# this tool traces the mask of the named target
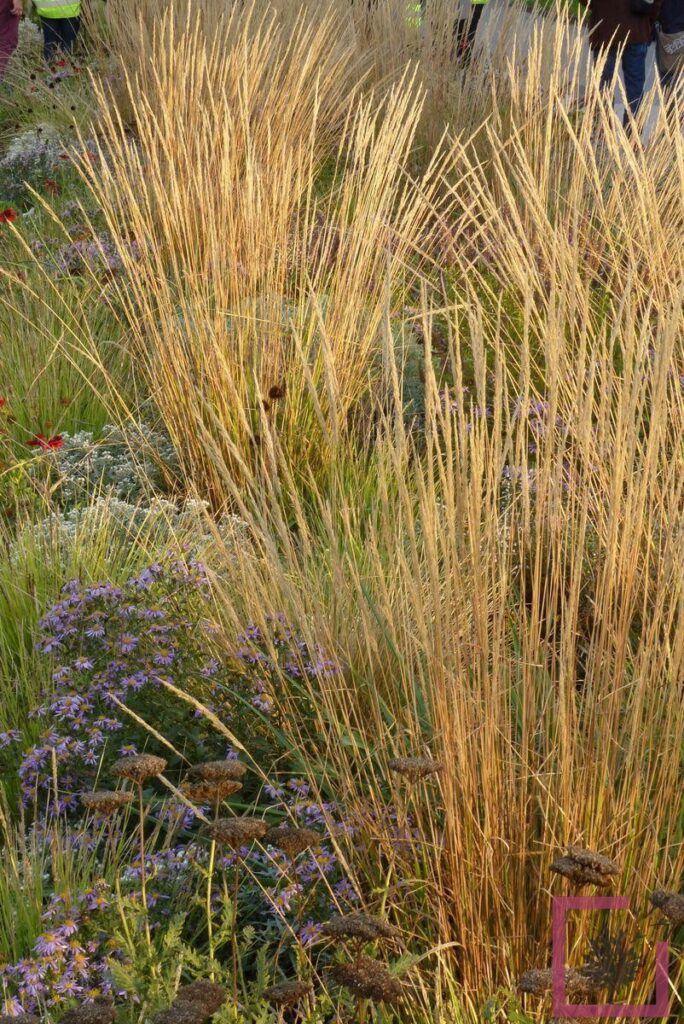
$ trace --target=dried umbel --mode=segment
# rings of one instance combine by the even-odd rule
[[[523,974],[518,983],[519,990],[524,993],[541,996],[546,994],[552,990],[553,982],[553,977],[551,969],[531,969]],[[572,996],[589,997],[596,994],[598,987],[594,980],[580,971],[570,968],[565,970],[564,978],[565,992],[568,997]]]
[[[247,816],[243,817],[217,819],[205,828],[205,832],[218,843],[232,848],[237,849],[265,836],[268,827],[263,820]]]
[[[267,830],[263,841],[281,850],[292,860],[301,853],[310,848],[317,846],[320,842],[320,834],[313,829],[286,826],[281,826]]]
[[[608,888],[612,884],[610,875],[598,871],[591,867],[584,865],[569,857],[562,857],[555,860],[550,867],[551,871],[567,878],[576,887],[592,885],[602,888]]]
[[[7,1014],[0,1014],[0,1024],[40,1024],[39,1018],[31,1013],[20,1013],[15,1016]]]
[[[407,778],[410,782],[414,783],[419,781],[424,778],[442,771],[443,765],[439,762],[429,758],[417,757],[401,757],[390,760],[388,763],[389,768],[394,772]]]
[[[330,975],[337,984],[347,988],[356,998],[367,999],[376,1002],[384,1002],[390,1004],[397,1004],[403,997],[403,988],[399,980],[391,976],[385,966],[378,961],[365,957],[360,957],[356,961],[334,965],[330,971]]]
[[[67,1024],[113,1024],[116,1018],[116,1011],[110,998],[101,997],[90,1003],[81,1005],[66,1012],[60,1019]]]
[[[124,757],[118,760],[111,767],[112,774],[118,777],[127,779],[137,784],[141,784],[148,778],[159,776],[164,770],[167,764],[166,759],[150,754],[141,754]]]
[[[399,929],[385,921],[363,913],[352,913],[352,914],[334,917],[323,926],[323,934],[336,939],[359,939],[363,941],[371,941],[381,939],[394,939],[400,937],[401,933]]]
[[[649,899],[652,905],[660,910],[675,928],[684,923],[684,895],[662,890],[656,890],[649,895]]]
[[[189,1001],[175,1004],[171,1008],[160,1011],[153,1015],[151,1019],[153,1024],[203,1024],[211,1015],[200,1003]]]
[[[227,999],[228,993],[221,985],[207,980],[201,979],[180,987],[174,1001],[174,1007],[190,1004],[194,1004],[201,1007],[210,1015],[218,1011]]]
[[[577,864],[590,869],[600,874],[610,876],[619,875],[620,869],[616,863],[604,855],[594,851],[586,849],[573,845],[567,845],[567,856]]]
[[[242,783],[229,779],[218,779],[214,781],[203,781],[195,783],[185,782],[181,784],[180,791],[187,799],[197,804],[207,803],[211,804],[220,802],[242,789]]]
[[[194,776],[206,782],[214,782],[226,780],[231,780],[238,781],[245,775],[247,768],[241,761],[228,759],[207,762],[196,765],[190,769],[190,773]]]
[[[93,791],[95,792],[81,794],[80,800],[84,807],[102,817],[109,817],[121,808],[129,804],[133,801],[134,797],[132,793],[127,791]]]
[[[266,989],[263,994],[264,999],[275,1006],[283,1007],[294,1005],[313,992],[313,987],[310,982],[295,980],[289,980],[271,986]]]

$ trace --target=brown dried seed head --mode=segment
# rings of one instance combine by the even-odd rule
[[[206,782],[211,782],[227,780],[239,781],[245,774],[247,770],[247,766],[243,763],[237,760],[226,759],[202,763],[194,766],[190,770],[191,774]]]
[[[82,804],[86,809],[91,810],[97,814],[104,817],[109,817],[122,807],[132,802],[135,797],[132,792],[118,790],[120,791],[97,791],[81,794],[80,799]]]
[[[569,879],[577,887],[592,885],[602,888],[610,887],[611,883],[610,876],[580,864],[576,861],[568,857],[560,857],[549,866],[551,871]]]
[[[389,768],[396,773],[405,776],[412,782],[416,782],[424,778],[437,773],[443,769],[443,765],[439,762],[429,758],[415,757],[401,757],[390,760],[388,763]]]
[[[344,938],[356,938],[366,941],[381,939],[392,939],[400,937],[401,933],[400,929],[382,920],[363,913],[354,913],[346,915],[334,917],[323,926],[323,934],[337,939]]]
[[[207,1011],[201,1003],[190,1001],[176,1003],[171,1008],[160,1011],[153,1015],[151,1019],[153,1024],[202,1024],[209,1019],[211,1013]]]
[[[201,1006],[205,1011],[211,1015],[218,1011],[228,998],[228,994],[225,988],[218,984],[205,979],[201,979],[180,987],[174,1001],[174,1006],[179,1006],[184,1004],[193,1003]]]
[[[138,784],[142,783],[148,778],[160,775],[167,766],[167,761],[163,758],[148,754],[142,754],[124,757],[118,760],[111,766],[112,774],[118,777],[127,779]]]
[[[548,969],[531,969],[523,974],[518,983],[518,989],[524,993],[541,996],[551,991],[553,982],[552,971]],[[568,967],[565,971],[565,991],[568,996],[590,996],[596,993],[598,989],[597,983],[582,972]]]
[[[587,867],[601,874],[610,875],[620,875],[620,869],[616,863],[604,855],[594,851],[586,849],[573,845],[567,845],[567,852],[568,857],[583,867]]]
[[[375,1002],[398,1003],[403,997],[403,988],[399,980],[391,976],[384,965],[370,958],[362,957],[353,962],[337,964],[331,968],[330,975],[337,984],[345,987],[354,995],[359,998],[369,999]]]
[[[88,1004],[83,1004],[66,1012],[60,1019],[67,1024],[113,1024],[116,1018],[116,1011],[111,1000],[103,997]]]
[[[229,779],[224,779],[211,782],[201,782],[195,783],[183,782],[180,787],[180,792],[188,799],[195,803],[211,803],[220,802],[236,792],[242,789],[242,783]]]
[[[295,1004],[313,992],[313,987],[310,982],[295,980],[291,980],[269,986],[263,993],[264,999],[275,1006],[289,1006]]]
[[[675,928],[684,923],[684,895],[662,890],[656,890],[649,895],[649,899],[653,906],[661,910]]]
[[[319,833],[311,829],[286,826],[281,826],[267,830],[264,839],[265,843],[276,847],[284,852],[289,858],[293,859],[307,849],[317,846],[320,842],[321,837]]]
[[[274,386],[271,387],[268,392],[268,398],[273,401],[281,399],[285,396],[286,390],[286,386],[284,382],[283,384]]]
[[[39,1018],[31,1013],[19,1013],[18,1015],[14,1016],[7,1014],[0,1014],[0,1024],[40,1024]]]
[[[262,839],[267,831],[267,825],[263,820],[247,816],[243,817],[218,819],[206,827],[205,832],[218,843],[237,849],[248,844],[257,839]]]

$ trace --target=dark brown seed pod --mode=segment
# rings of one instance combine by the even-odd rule
[[[150,754],[140,754],[124,757],[114,762],[111,767],[112,774],[118,777],[127,779],[137,784],[141,784],[148,778],[159,776],[167,766],[166,759]]]
[[[197,804],[212,803],[220,802],[242,789],[242,783],[229,779],[195,783],[183,782],[180,787],[180,792],[189,800]]]
[[[612,884],[610,876],[580,864],[576,861],[568,857],[560,857],[549,866],[551,871],[568,879],[576,887],[592,885],[602,888],[607,888]]]
[[[237,760],[226,759],[206,762],[193,766],[190,770],[190,774],[206,782],[213,782],[227,780],[240,781],[247,772],[247,766],[243,763]]]
[[[264,990],[263,996],[265,1000],[275,1006],[283,1007],[295,1005],[313,992],[313,987],[310,982],[295,980],[289,980],[271,986]]]
[[[102,817],[109,817],[121,808],[133,802],[134,796],[132,792],[119,790],[117,791],[97,791],[81,794],[80,801],[85,808],[92,811]]]
[[[273,401],[277,401],[285,397],[286,391],[286,384],[282,383],[281,385],[276,385],[271,387],[268,392],[268,398]]]
[[[267,825],[263,820],[247,816],[242,817],[218,819],[205,827],[205,832],[218,843],[236,849],[245,846],[256,840],[263,838],[267,830]]]
[[[305,850],[319,845],[321,837],[319,833],[312,829],[293,827],[282,825],[268,830],[264,837],[264,843],[269,844],[283,851],[292,860]]]
[[[567,845],[567,856],[581,866],[589,868],[601,874],[608,875],[620,875],[620,869],[616,863],[604,855],[591,850],[586,849],[573,845]]]
[[[665,917],[671,922],[674,927],[677,927],[684,923],[684,895],[662,890],[656,890],[649,895],[649,900],[654,907],[661,910]]]
[[[353,913],[346,915],[336,916],[322,926],[323,935],[337,939],[353,938],[365,941],[372,941],[380,939],[395,939],[401,937],[401,931],[396,927],[381,919],[362,913]]]
[[[389,768],[394,772],[407,778],[414,783],[422,779],[439,772],[443,769],[443,765],[439,762],[429,758],[417,757],[400,757],[390,760],[388,763]]]
[[[403,988],[399,980],[391,976],[383,964],[370,958],[362,957],[354,961],[334,965],[330,971],[330,975],[337,984],[346,988],[357,998],[368,999],[374,1002],[384,1002],[392,1005],[400,1002],[403,997]]]
[[[217,1012],[226,1001],[229,995],[223,986],[205,979],[200,979],[180,987],[174,1001],[174,1006],[179,1006],[185,1004],[192,1003],[202,1006],[205,1011],[211,1015]]]

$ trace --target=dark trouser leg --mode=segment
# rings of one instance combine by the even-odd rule
[[[625,89],[628,107],[625,112],[624,123],[626,127],[637,114],[643,98],[646,78],[646,58],[649,44],[643,43],[627,45],[623,52],[622,67],[625,83]]]
[[[454,51],[463,66],[468,67],[478,26],[484,7],[483,3],[471,6],[471,12],[467,18],[456,20],[454,27]]]
[[[11,13],[9,9],[0,13],[0,81],[2,80],[10,57],[17,45],[18,37],[18,30],[19,18]]]
[[[59,51],[66,53],[71,53],[78,34],[80,23],[80,18],[40,18],[43,30],[44,42],[44,56],[47,63],[51,62]]]

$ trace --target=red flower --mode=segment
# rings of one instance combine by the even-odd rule
[[[44,182],[44,186],[47,190],[53,194],[57,194],[60,190],[58,183],[53,179],[47,178]]]
[[[2,397],[0,397],[0,408],[4,407],[6,404],[6,399]]]
[[[66,65],[66,61],[65,59],[61,59],[57,61],[56,60],[55,65],[57,67],[65,67]]]
[[[11,208],[6,208],[0,212],[0,223],[7,222],[14,222],[17,218],[17,214],[15,210]]]
[[[44,450],[59,449],[63,447],[64,442],[62,436],[58,435],[48,439],[45,435],[40,433],[26,443],[30,446],[38,447]]]

